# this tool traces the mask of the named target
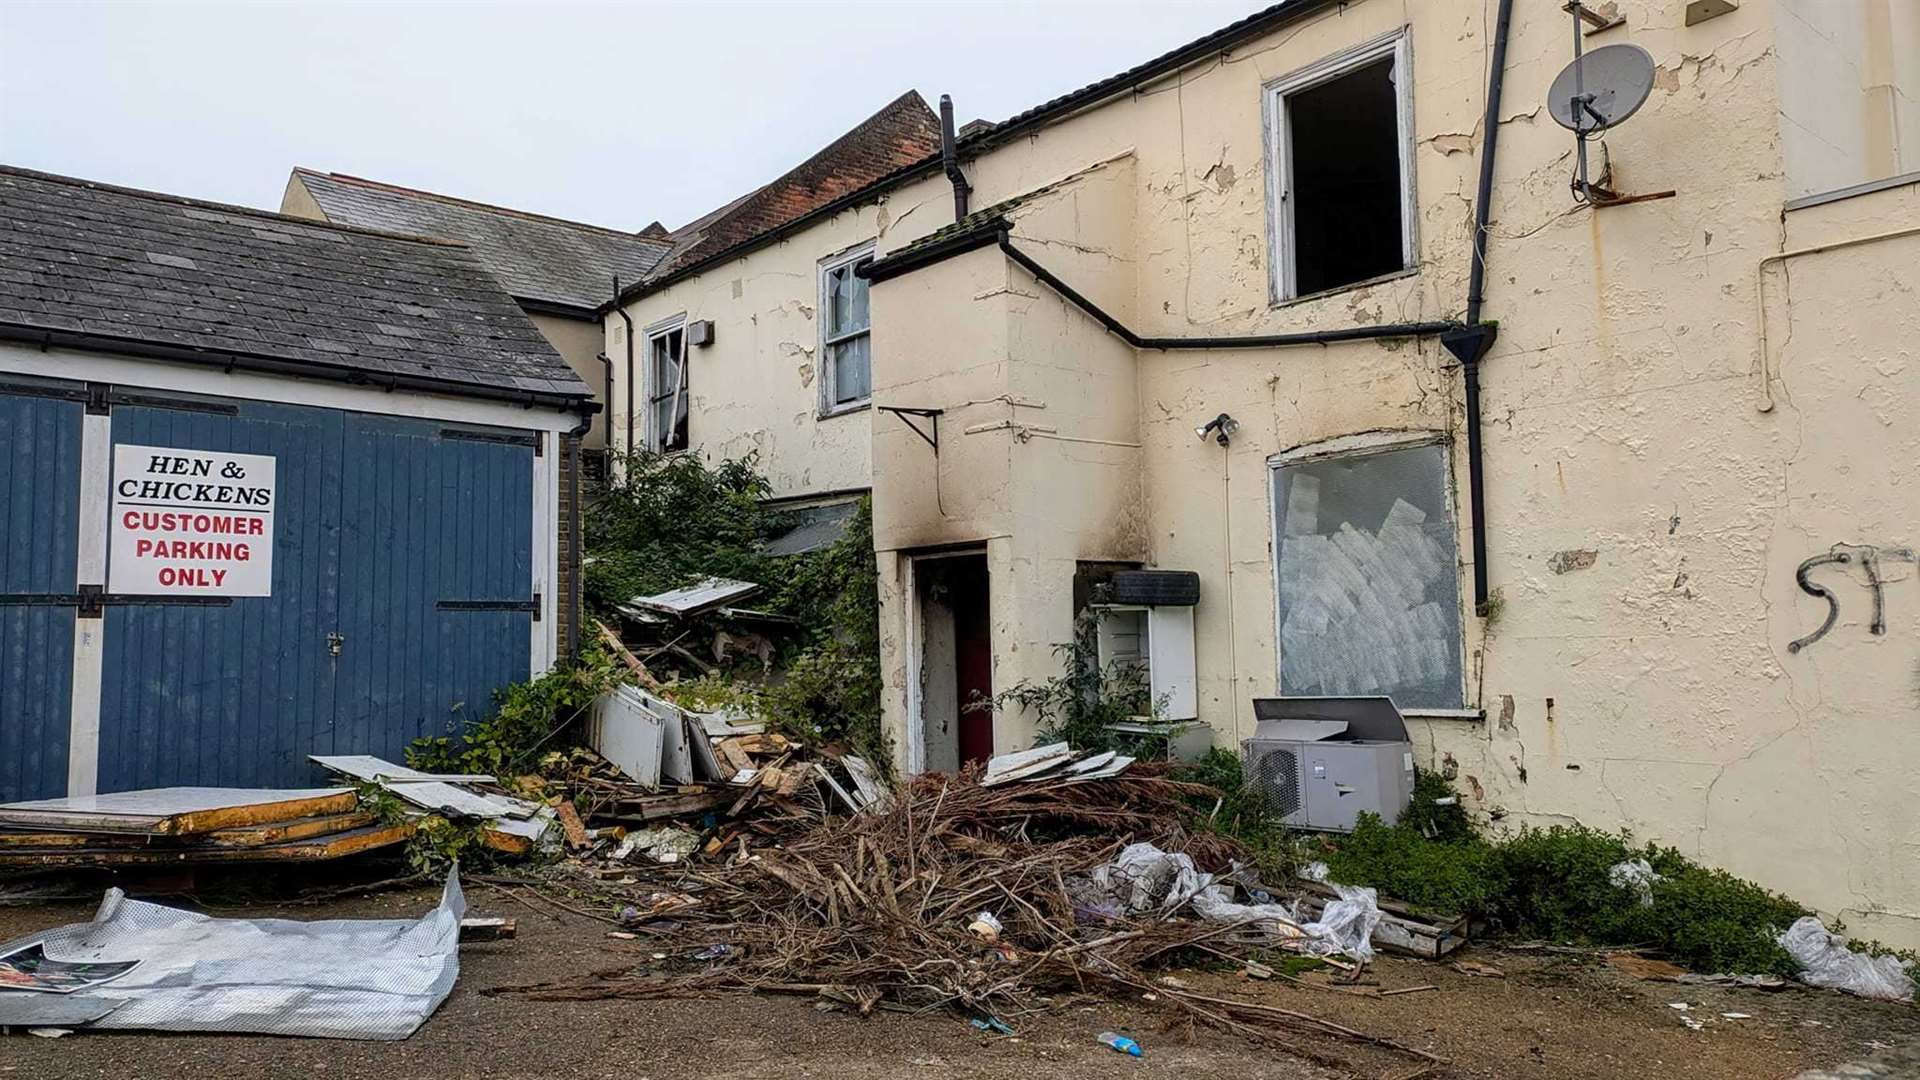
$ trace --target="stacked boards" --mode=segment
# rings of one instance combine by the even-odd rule
[[[176,787],[0,804],[0,869],[163,866],[213,863],[322,861],[401,843],[413,832],[409,823],[385,824],[359,809],[356,793],[347,787],[298,790]]]

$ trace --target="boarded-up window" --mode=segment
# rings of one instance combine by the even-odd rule
[[[1463,695],[1461,621],[1455,536],[1448,503],[1446,451],[1438,442],[1285,462],[1275,467],[1274,500],[1278,594],[1280,690],[1282,695],[1385,694],[1402,708],[1461,708]]]

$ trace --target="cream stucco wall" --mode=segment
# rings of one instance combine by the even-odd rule
[[[874,201],[829,217],[799,233],[635,299],[625,307],[635,327],[634,370],[643,384],[636,397],[635,429],[644,429],[645,330],[669,318],[714,321],[715,344],[691,350],[689,436],[693,448],[713,459],[756,453],[777,497],[868,487],[873,414],[868,408],[821,417],[819,385],[819,269],[822,261],[884,235],[915,207],[883,195]],[[624,328],[618,316],[606,319],[606,352],[616,360],[611,403],[616,445],[626,447],[627,397]]]
[[[930,448],[893,424],[873,427],[876,534],[885,589],[889,721],[905,730],[908,624],[900,555],[924,544],[991,541],[996,685],[1047,672],[1046,645],[1065,637],[1074,559],[1134,558],[1203,575],[1197,630],[1201,718],[1225,744],[1249,731],[1250,699],[1277,691],[1269,457],[1315,441],[1379,430],[1438,431],[1452,440],[1468,702],[1486,717],[1415,720],[1420,761],[1454,778],[1475,813],[1506,826],[1571,821],[1622,828],[1782,889],[1883,941],[1920,941],[1920,650],[1920,580],[1905,552],[1920,544],[1913,463],[1920,460],[1920,236],[1794,256],[1765,270],[1769,377],[1759,376],[1759,261],[1779,251],[1920,225],[1920,196],[1912,187],[1786,214],[1772,4],[1757,2],[1690,28],[1676,3],[1624,2],[1627,25],[1591,39],[1640,43],[1659,65],[1653,99],[1605,141],[1618,191],[1678,191],[1676,198],[1594,210],[1570,201],[1571,141],[1540,104],[1568,54],[1566,17],[1553,5],[1516,5],[1490,238],[1488,308],[1501,336],[1483,364],[1488,571],[1502,603],[1491,626],[1471,612],[1460,379],[1453,360],[1430,339],[1303,348],[1133,353],[989,247],[875,286],[876,385],[889,403],[943,408],[940,502],[929,499]],[[1014,210],[1014,242],[1145,335],[1225,335],[1457,317],[1463,308],[1485,80],[1487,13],[1478,2],[1365,0],[1331,9],[970,161],[976,207],[1046,189]],[[1271,306],[1261,84],[1405,24],[1412,36],[1418,273],[1317,299]],[[881,238],[883,252],[947,223],[945,180],[930,178],[889,197],[924,210]],[[1841,605],[1832,631],[1796,652],[1787,646],[1819,625],[1827,605],[1797,585],[1796,570],[1836,549],[1850,558],[1808,570]],[[1194,439],[1194,425],[1224,410],[1244,425],[1229,450]],[[1884,633],[1872,632],[1869,549],[1882,582]],[[997,745],[1022,745],[1029,720],[997,716]],[[1023,439],[1017,426],[961,435],[983,417],[1054,429]],[[980,406],[1000,391],[1046,406]]]
[[[597,321],[569,318],[530,312],[529,318],[582,381],[593,390],[595,399],[603,409],[594,416],[590,430],[582,439],[582,446],[589,449],[602,449],[606,447],[607,421],[606,369],[599,359],[603,337],[601,326]]]

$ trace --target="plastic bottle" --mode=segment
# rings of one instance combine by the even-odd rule
[[[1139,1044],[1132,1039],[1113,1032],[1103,1032],[1098,1037],[1098,1041],[1113,1050],[1136,1057],[1143,1057],[1143,1051]]]

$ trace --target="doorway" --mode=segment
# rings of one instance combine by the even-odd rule
[[[969,762],[983,762],[993,755],[993,724],[990,703],[993,694],[988,562],[983,550],[912,557],[916,633],[913,660],[916,709],[912,721],[919,746],[910,763],[917,771],[954,772]]]

